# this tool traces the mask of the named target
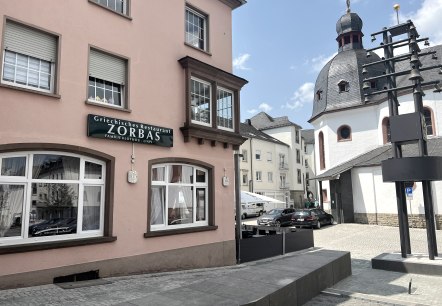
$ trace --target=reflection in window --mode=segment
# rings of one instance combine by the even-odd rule
[[[425,118],[426,131],[427,135],[434,135],[433,132],[434,128],[433,130],[432,110],[430,108],[426,107],[423,108],[424,120]]]
[[[40,154],[35,154],[33,161],[33,170],[32,179],[56,179],[75,180],[79,180],[80,159],[76,157],[58,155]]]
[[[229,130],[233,130],[233,92],[219,88],[217,90],[217,124],[219,128],[224,128]]]
[[[150,222],[152,230],[201,225],[207,225],[208,187],[208,174],[207,170],[188,165],[180,164],[169,164],[163,165],[153,166],[151,175],[152,179],[150,216]],[[162,172],[164,176],[158,174]]]
[[[186,23],[186,36],[185,38],[187,43],[195,47],[203,50],[207,50],[206,37],[206,23],[207,17],[187,7],[185,15]]]
[[[211,85],[205,82],[192,78],[191,81],[191,103],[192,121],[202,124],[209,125],[211,124]]]
[[[40,240],[50,236],[52,240],[61,240],[65,237],[76,235],[83,237],[90,237],[103,236],[103,231],[104,183],[104,163],[87,161],[81,156],[64,155],[55,153],[48,154],[40,153],[16,154],[19,156],[0,155],[0,159],[2,163],[2,173],[0,187],[0,244],[3,237],[15,237],[4,242],[18,243],[17,242],[30,243],[37,236]],[[26,165],[32,164],[32,171],[26,171]],[[25,190],[29,190],[29,197],[24,196]]]

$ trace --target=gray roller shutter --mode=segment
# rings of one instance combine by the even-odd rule
[[[5,49],[15,52],[34,57],[51,62],[56,62],[57,56],[57,37],[19,24],[11,21],[7,20],[5,29],[4,44]]]
[[[89,75],[96,78],[115,83],[120,84],[124,84],[126,79],[126,60],[92,49],[90,50],[89,69]]]

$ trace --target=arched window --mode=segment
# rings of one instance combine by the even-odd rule
[[[426,129],[427,135],[435,135],[434,133],[435,129],[434,126],[433,113],[432,109],[428,107],[424,107],[423,110],[423,114],[425,119]]]
[[[351,129],[348,125],[344,125],[340,127],[339,127],[337,131],[337,140],[340,141],[350,141],[351,139]]]
[[[325,169],[325,160],[324,143],[324,137],[322,132],[320,132],[318,136],[319,150],[320,168],[321,170]]]
[[[383,117],[382,124],[383,142],[383,144],[385,144],[391,141],[391,134],[389,117],[385,117],[384,119]]]
[[[343,92],[348,91],[349,89],[349,83],[347,81],[343,80],[342,80],[340,81],[339,81],[338,85],[338,89],[340,93]]]

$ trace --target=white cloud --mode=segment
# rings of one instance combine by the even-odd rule
[[[247,110],[248,113],[252,115],[256,114],[258,111],[255,109],[250,109],[252,110]]]
[[[268,112],[272,110],[272,108],[269,104],[265,103],[262,103],[257,107],[261,110],[265,112]]]
[[[334,57],[336,56],[337,52],[336,52],[331,55],[327,56],[323,55],[320,55],[316,57],[305,61],[304,65],[311,65],[312,67],[313,72],[319,72],[325,65],[327,63]]]
[[[250,68],[246,67],[246,63],[249,59],[250,58],[250,54],[246,53],[247,54],[242,54],[233,60],[233,66],[235,69],[244,70],[250,70]]]
[[[285,107],[293,110],[294,109],[302,108],[305,104],[312,101],[313,100],[314,83],[308,82],[306,82],[298,88],[291,98],[289,102],[288,102],[282,107]]]

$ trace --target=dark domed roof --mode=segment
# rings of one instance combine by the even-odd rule
[[[362,30],[363,23],[360,17],[355,13],[351,13],[349,12],[341,17],[337,22],[336,27],[336,31],[338,35],[339,36],[346,33],[355,31],[359,31],[358,32]]]
[[[325,112],[348,108],[357,106],[364,105],[363,79],[368,78],[382,74],[385,69],[382,64],[370,66],[369,73],[362,75],[362,65],[371,62],[381,60],[377,54],[370,52],[370,57],[366,56],[367,52],[363,49],[352,49],[347,51],[341,51],[323,67],[316,80],[314,92],[315,94],[311,119],[316,117]],[[384,84],[378,84],[375,86],[379,89],[384,88]]]

